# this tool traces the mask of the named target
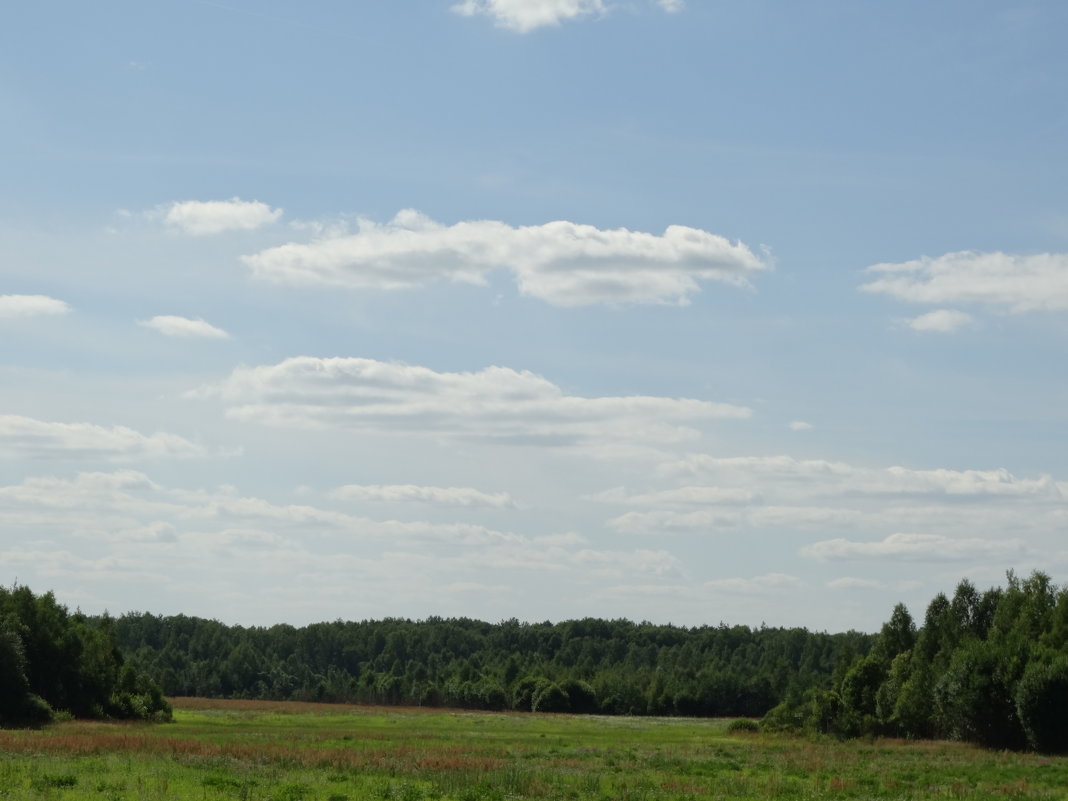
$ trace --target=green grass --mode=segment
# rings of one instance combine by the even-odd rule
[[[646,801],[657,799],[1068,799],[1068,759],[992,752],[961,744],[888,741],[842,743],[729,730],[729,721],[504,714],[234,702],[199,702],[177,699],[174,723],[162,725],[66,722],[38,731],[0,731],[0,799],[98,799],[105,801],[172,799],[262,801],[500,801],[515,799]]]

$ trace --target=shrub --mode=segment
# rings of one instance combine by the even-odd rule
[[[1016,691],[1017,712],[1030,746],[1037,751],[1048,753],[1063,753],[1068,751],[1068,728],[1064,724],[1064,710],[1068,708],[1068,657],[1058,655],[1047,661],[1032,661],[1026,668]]]
[[[760,730],[760,724],[755,720],[747,718],[738,718],[730,722],[727,727],[727,731],[731,733],[758,733]]]
[[[546,686],[535,695],[532,702],[532,710],[536,712],[566,712],[570,710],[570,700],[566,692],[555,683],[551,683]]]

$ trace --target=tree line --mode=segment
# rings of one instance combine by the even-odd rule
[[[787,697],[829,685],[835,668],[869,652],[875,636],[854,632],[837,634],[813,633],[801,628],[726,626],[685,627],[588,618],[555,623],[522,623],[514,619],[491,623],[465,618],[394,619],[326,622],[303,626],[242,627],[184,615],[166,617],[144,613],[123,615],[113,623],[118,643],[129,663],[152,677],[167,695],[461,707],[476,709],[643,715],[721,716],[760,716]]]
[[[918,629],[904,605],[897,605],[868,653],[837,669],[828,688],[815,687],[790,695],[765,718],[765,727],[814,730],[845,737],[870,735],[967,740],[991,747],[1060,753],[1068,751],[1068,728],[1063,724],[1068,713],[1068,587],[1057,587],[1045,573],[1036,571],[1024,580],[1009,571],[1006,585],[979,592],[969,580],[960,581],[951,599],[941,592],[929,603],[922,625]]]
[[[762,717],[762,728],[806,730],[844,737],[885,736],[968,740],[990,747],[1068,752],[1068,591],[1037,570],[1024,580],[1009,571],[1006,586],[979,591],[969,580],[960,581],[952,597],[936,594],[918,627],[904,605],[898,604],[878,634],[811,632],[805,629],[734,626],[685,627],[589,618],[556,623],[484,622],[467,618],[394,619],[326,622],[303,626],[243,627],[195,617],[130,613],[117,618],[71,614],[49,593],[36,597],[27,587],[0,588],[0,725],[42,723],[59,713],[80,717],[169,719],[170,709],[163,695],[460,707],[475,709],[613,714]]]
[[[90,618],[80,614],[71,614],[49,593],[36,597],[28,587],[16,586],[10,589],[0,587],[0,726],[38,725],[49,722],[59,713],[76,717],[170,720],[171,709],[157,684],[126,662],[117,646],[112,620],[106,617]]]

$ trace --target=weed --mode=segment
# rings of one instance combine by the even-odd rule
[[[37,776],[31,779],[31,787],[36,790],[61,789],[67,789],[75,787],[78,782],[78,777],[72,774],[60,774],[56,775],[49,775]]]

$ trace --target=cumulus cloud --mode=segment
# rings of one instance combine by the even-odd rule
[[[520,33],[526,33],[541,27],[558,25],[563,22],[594,14],[604,13],[606,9],[603,0],[463,0],[452,6],[452,11],[457,14],[469,17],[476,15],[490,17],[497,26]]]
[[[925,257],[901,263],[882,263],[868,268],[868,272],[881,276],[875,280],[860,287],[862,291],[886,294],[905,301],[929,304],[979,304],[1015,313],[1038,310],[1061,311],[1068,309],[1068,254],[1049,253],[1024,256],[1001,253],[982,253],[963,251],[946,254],[938,258]],[[948,318],[944,316],[932,318],[945,323]]]
[[[221,339],[229,338],[229,333],[201,319],[192,319],[179,316],[167,315],[152,316],[149,320],[138,321],[139,325],[153,329],[167,336],[185,338],[198,338]]]
[[[805,421],[791,421],[788,426],[791,431],[805,431],[813,429],[814,426],[810,423]]]
[[[66,302],[43,295],[25,295],[11,294],[9,295],[0,295],[0,319],[64,314],[70,311],[70,307]]]
[[[416,503],[445,506],[503,508],[514,508],[515,504],[510,495],[505,492],[491,494],[467,487],[443,487],[408,485],[346,485],[336,489],[331,493],[331,497],[348,500],[397,503]]]
[[[206,201],[185,201],[175,202],[159,210],[165,223],[186,233],[194,235],[206,235],[239,230],[253,230],[277,221],[283,214],[283,209],[273,209],[263,202],[255,201],[244,201],[237,197],[228,200]]]
[[[1004,559],[1025,554],[1025,548],[1022,542],[1016,539],[1004,539],[954,538],[942,535],[913,533],[895,533],[879,541],[856,541],[840,538],[816,542],[801,549],[801,555],[822,560],[874,559],[908,561],[953,561],[977,559]]]
[[[907,321],[907,325],[914,330],[924,332],[952,333],[969,324],[973,321],[972,316],[959,310],[939,309],[918,316]]]
[[[64,423],[44,421],[17,415],[0,415],[0,454],[35,459],[85,459],[128,460],[146,458],[173,457],[200,457],[208,455],[203,447],[174,434],[159,432],[147,435],[123,426],[106,427],[89,423]]]
[[[566,221],[516,227],[497,221],[464,221],[447,227],[413,210],[405,210],[385,225],[361,219],[357,233],[327,236],[308,243],[287,243],[242,258],[257,278],[283,283],[328,285],[356,289],[404,290],[440,281],[484,285],[491,270],[510,270],[521,292],[558,306],[579,306],[595,304],[686,304],[704,280],[749,287],[749,277],[769,267],[744,244],[698,229],[676,225],[669,226],[662,235],[619,229],[606,230]]]
[[[345,428],[378,432],[437,434],[441,436],[538,445],[598,445],[608,441],[672,443],[697,437],[693,424],[716,419],[744,419],[751,415],[749,408],[694,399],[639,396],[589,398],[569,395],[545,378],[534,373],[493,366],[476,372],[440,373],[425,367],[360,358],[294,357],[274,365],[238,368],[221,384],[194,391],[198,397],[218,396],[229,405],[228,414],[233,418],[280,426]]]

